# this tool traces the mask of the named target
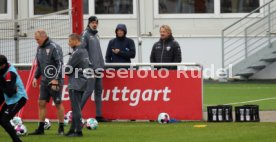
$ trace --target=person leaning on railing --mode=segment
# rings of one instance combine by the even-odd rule
[[[167,25],[162,25],[160,28],[160,40],[153,45],[150,57],[150,62],[153,63],[180,63],[182,60],[181,53],[181,49],[178,43],[174,38],[172,35],[172,31],[170,27]],[[177,66],[159,66],[155,68],[161,69],[159,68],[173,69],[177,69]]]

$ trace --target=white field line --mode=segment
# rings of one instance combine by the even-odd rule
[[[256,89],[254,90],[262,89],[275,89],[275,86],[271,86],[267,87],[269,86],[259,87],[246,87],[242,86],[238,87],[239,86],[235,87],[223,87],[223,89]],[[208,86],[205,88],[212,89],[220,89],[221,91],[222,87],[208,87]]]
[[[276,100],[276,97],[272,98],[267,98],[255,100],[246,101],[242,102],[238,102],[223,104],[226,105],[235,105],[240,104],[251,103],[263,101],[274,100]],[[206,106],[214,106],[212,105],[203,105]]]

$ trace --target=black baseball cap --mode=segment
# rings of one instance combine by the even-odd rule
[[[96,21],[98,24],[98,18],[95,16],[90,16],[88,19],[88,24],[89,24],[94,21]]]

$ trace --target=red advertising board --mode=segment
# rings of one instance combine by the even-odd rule
[[[174,70],[164,73],[157,71],[145,71],[147,70],[140,71],[135,71],[130,71],[120,74],[114,71],[105,72],[105,76],[103,79],[103,96],[102,94],[103,102],[103,116],[110,119],[156,120],[159,113],[166,112],[173,118],[180,120],[203,120],[202,107],[202,82],[201,71],[189,70],[191,71],[178,71]],[[38,88],[34,88],[30,87],[28,93],[29,99],[22,114],[22,119],[38,119],[38,100],[39,92]],[[95,106],[93,96],[92,94],[83,111],[83,118],[95,117]],[[67,79],[65,79],[65,84],[63,90],[63,103],[65,107],[65,112],[70,111],[70,104],[67,85]],[[52,102],[50,102],[47,107],[47,118],[53,119],[57,119],[56,112],[57,112]],[[24,83],[28,80],[29,71],[18,71]]]

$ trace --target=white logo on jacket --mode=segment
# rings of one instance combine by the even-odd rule
[[[168,51],[170,51],[171,47],[169,46],[167,46],[166,49]]]
[[[47,56],[49,56],[50,50],[51,49],[46,49]]]

